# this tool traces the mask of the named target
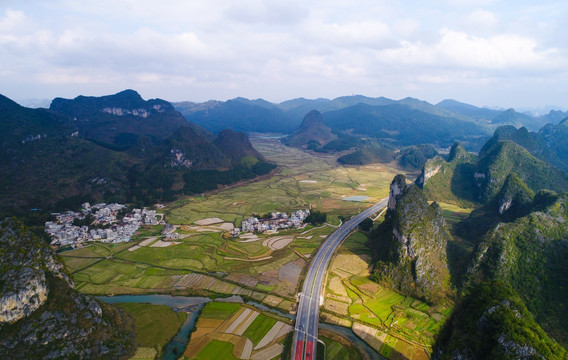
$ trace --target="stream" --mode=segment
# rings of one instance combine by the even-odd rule
[[[189,341],[191,333],[194,327],[200,311],[205,304],[214,300],[204,297],[191,297],[164,295],[121,295],[119,296],[104,296],[96,297],[100,300],[107,303],[148,303],[156,305],[165,305],[169,306],[176,311],[188,312],[188,316],[173,339],[168,344],[164,349],[163,360],[177,360],[183,352]],[[244,302],[240,296],[232,296],[228,298],[218,299],[214,301],[227,302]]]

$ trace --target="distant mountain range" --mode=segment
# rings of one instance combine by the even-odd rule
[[[210,101],[203,103],[182,102],[173,104],[187,119],[215,133],[227,128],[248,133],[257,132],[270,132],[290,134],[299,128],[305,115],[314,109],[322,114],[323,123],[334,132],[348,132],[349,134],[376,138],[383,143],[389,143],[399,145],[414,145],[426,143],[449,147],[454,141],[460,141],[473,150],[478,150],[496,127],[504,125],[524,126],[534,131],[549,123],[557,123],[568,116],[568,112],[552,111],[547,115],[536,117],[510,109],[501,111],[478,107],[453,100],[445,100],[435,105],[413,98],[394,100],[382,97],[375,98],[357,95],[328,99],[293,99],[277,104],[260,99],[252,100],[237,98],[225,102],[219,101]]]
[[[0,94],[0,170],[5,175],[0,178],[0,210],[62,206],[88,199],[145,203],[173,199],[175,193],[194,193],[215,188],[218,184],[255,176],[273,169],[252,146],[245,134],[226,130],[216,135],[188,121],[169,103],[161,99],[144,100],[134,90],[127,90],[114,95],[99,97],[80,96],[74,99],[54,99],[49,109],[33,109],[23,107]],[[225,177],[216,175],[228,171]]]

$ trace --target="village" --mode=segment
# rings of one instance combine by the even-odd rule
[[[121,204],[110,204],[100,203],[91,206],[89,203],[84,203],[80,212],[70,211],[62,213],[53,213],[57,221],[45,223],[45,230],[52,237],[51,246],[58,248],[67,246],[76,247],[81,246],[83,242],[90,241],[98,241],[110,243],[116,243],[130,241],[131,238],[141,225],[154,225],[165,224],[162,214],[157,214],[156,210],[142,209],[134,209],[130,212],[126,213],[127,207]],[[75,225],[78,223],[82,225]]]
[[[234,228],[231,233],[232,236],[238,236],[241,231],[246,233],[257,232],[262,233],[268,231],[276,231],[280,229],[295,228],[302,226],[305,220],[309,215],[311,211],[307,210],[299,210],[289,215],[281,212],[271,213],[271,218],[267,217],[260,219],[252,216],[245,220],[243,220],[241,225],[242,229],[238,228]]]
[[[56,219],[45,223],[45,231],[52,237],[51,246],[55,248],[70,247],[74,248],[82,246],[85,242],[94,241],[99,241],[107,243],[117,243],[130,241],[132,237],[142,225],[165,225],[163,232],[164,240],[169,241],[177,240],[178,236],[174,226],[165,222],[163,214],[158,214],[156,210],[146,209],[133,209],[129,211],[125,205],[115,203],[111,204],[100,203],[92,205],[84,202],[80,211],[69,211],[62,213],[53,213]],[[235,227],[230,232],[230,236],[239,236],[240,232],[249,233],[275,232],[282,229],[297,228],[302,226],[306,217],[310,215],[310,210],[299,210],[289,215],[282,212],[271,213],[261,219],[254,216],[242,221],[241,228]],[[164,207],[158,204],[158,208]]]

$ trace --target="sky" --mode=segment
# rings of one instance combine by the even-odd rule
[[[434,0],[427,1],[367,0],[189,0],[185,1],[163,0],[0,0],[0,93],[14,100],[31,99],[73,98],[79,95],[102,96],[128,89],[137,90],[145,99],[160,98],[171,101],[225,100],[240,96],[252,99],[262,98],[275,103],[294,98],[333,98],[352,94],[399,99],[410,96],[434,103],[449,98],[480,106],[535,108],[551,105],[563,109],[568,109],[568,1]]]

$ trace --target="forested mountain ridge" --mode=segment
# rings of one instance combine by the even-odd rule
[[[568,355],[563,348],[568,342],[564,302],[568,267],[563,259],[568,256],[566,239],[568,175],[556,167],[533,156],[543,149],[535,136],[524,128],[500,127],[477,155],[469,153],[458,143],[453,146],[447,159],[437,157],[428,161],[416,183],[423,188],[428,199],[476,208],[468,217],[452,225],[452,237],[473,250],[460,252],[466,266],[455,283],[461,298],[439,339],[434,355],[438,359],[482,359],[488,356],[507,359],[530,358],[565,359]]]
[[[466,153],[464,148],[461,152],[464,156],[456,157],[450,156],[447,161],[439,157],[429,160],[423,168],[423,174],[417,181],[431,200],[451,202],[458,204],[482,204],[491,200],[499,191],[510,173],[515,172],[518,177],[523,180],[532,191],[538,191],[542,189],[548,189],[556,191],[563,191],[568,189],[568,175],[554,166],[533,156],[522,146],[510,140],[496,140],[492,138],[482,149],[478,156]],[[453,148],[462,147],[456,144]]]
[[[565,359],[568,355],[562,347],[547,335],[540,326],[536,323],[517,292],[505,283],[498,281],[487,281],[473,288],[471,295],[462,300],[454,310],[452,315],[444,327],[433,351],[433,359],[438,360],[462,359],[460,360],[491,359],[513,360],[520,359],[537,359],[560,360]]]
[[[0,169],[5,174],[0,181],[0,210],[75,206],[85,200],[132,201],[142,204],[174,199],[175,193],[203,192],[203,186],[194,188],[192,177],[205,170],[210,172],[201,174],[209,185],[206,190],[215,188],[221,179],[217,176],[213,181],[211,172],[241,168],[222,182],[253,177],[270,169],[261,165],[251,168],[256,162],[265,163],[264,158],[253,148],[246,135],[228,130],[216,136],[196,125],[189,122],[166,101],[157,99],[145,101],[134,90],[126,90],[117,94],[100,97],[78,97],[73,100],[55,98],[49,110],[24,108],[4,97],[0,97],[0,123],[2,127],[0,150]],[[243,157],[252,158],[244,165],[240,163]]]

